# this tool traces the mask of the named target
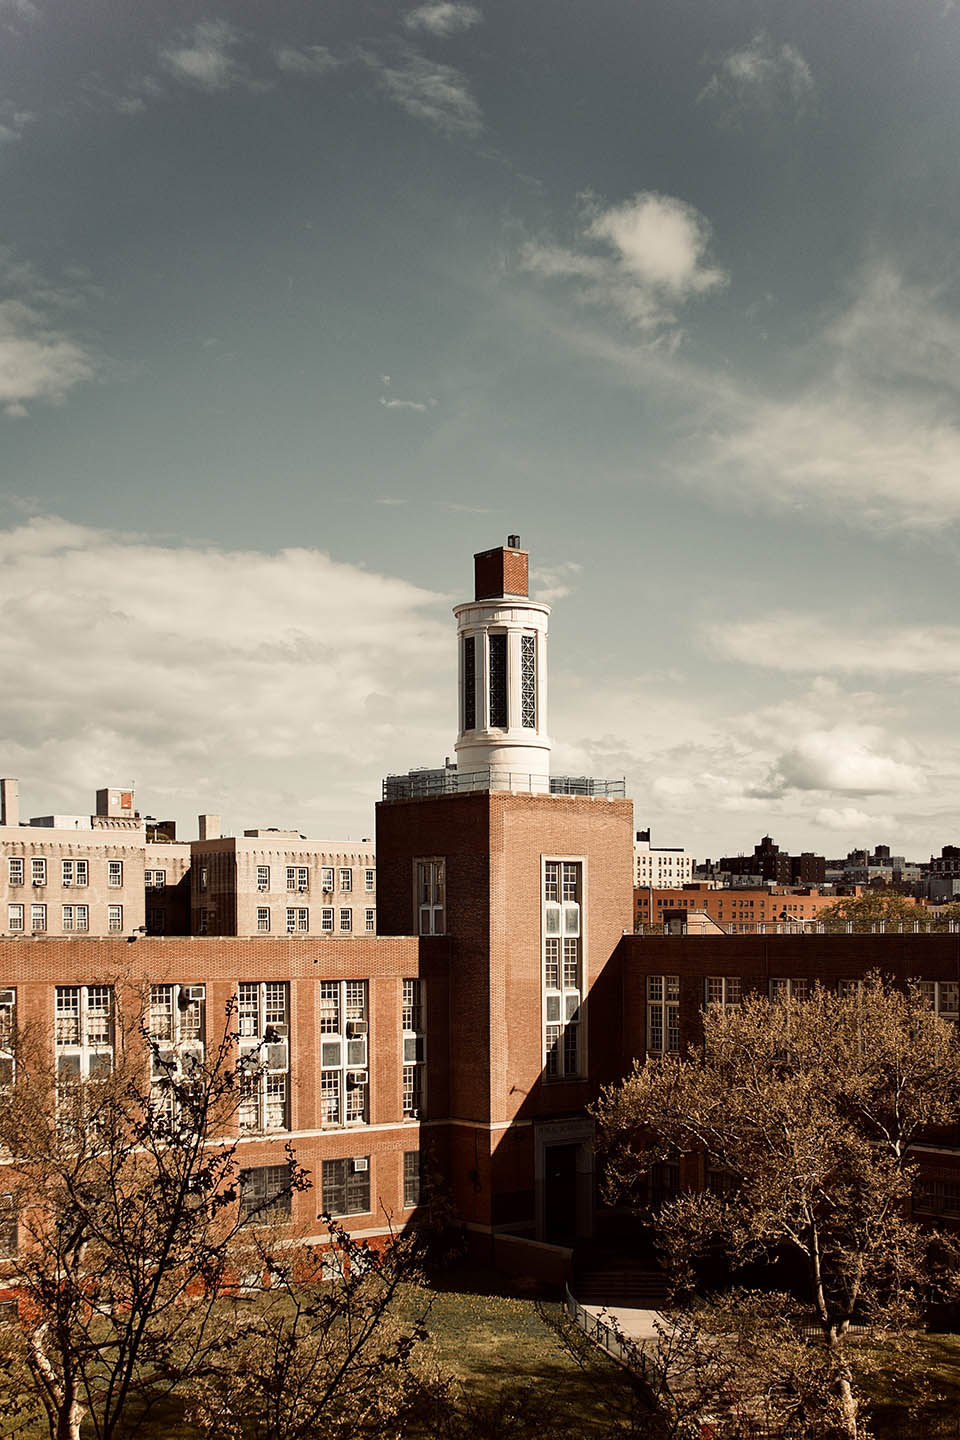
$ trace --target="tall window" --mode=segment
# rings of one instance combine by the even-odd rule
[[[46,884],[46,860],[43,858],[34,858],[31,863],[31,874],[32,884],[36,886],[42,886]]]
[[[366,868],[364,872],[364,887],[366,891],[373,891],[375,887],[375,868]]]
[[[35,932],[45,932],[47,927],[47,909],[46,904],[31,904],[31,929]]]
[[[536,635],[523,634],[520,638],[521,656],[521,723],[524,728],[536,729],[537,720],[536,647]]]
[[[343,867],[339,869],[339,890],[347,892],[352,890],[352,869],[349,867]]]
[[[334,888],[334,871],[333,867],[326,866],[321,868],[321,887],[323,891],[332,892]]]
[[[258,907],[256,912],[257,916],[257,927],[258,933],[269,933],[270,929],[270,909],[267,907]]]
[[[489,638],[489,727],[494,728],[507,728],[507,637],[505,633],[490,633]]]
[[[543,898],[543,967],[544,1077],[548,1079],[579,1077],[583,1072],[582,1041],[582,930],[581,919],[582,863],[547,859],[544,863]]]
[[[647,1027],[646,1048],[648,1053],[678,1053],[680,1048],[679,1003],[679,976],[675,975],[647,976]]]
[[[166,983],[151,986],[147,1019],[147,1032],[151,1043],[151,1092],[153,1104],[172,1124],[177,1112],[177,1103],[174,1085],[189,1080],[202,1066],[204,1058],[205,986],[201,984],[183,985]]]
[[[445,863],[442,858],[416,861],[416,874],[418,917],[418,934],[445,934]]]
[[[268,1131],[288,1128],[289,1026],[289,993],[287,982],[240,982],[238,994],[239,1062],[242,1073],[241,1092],[238,1119],[240,1129],[246,1131]]]
[[[123,862],[118,860],[110,860],[108,863],[108,886],[113,887],[119,887],[123,885]]]
[[[341,908],[339,911],[339,928],[341,932],[346,933],[352,932],[352,910],[349,908]]]
[[[466,636],[463,640],[463,704],[462,727],[464,732],[476,729],[476,640],[474,636]]]
[[[8,1092],[13,1080],[14,1054],[16,1035],[16,990],[12,988],[0,989],[0,1096]]]
[[[404,1207],[409,1208],[415,1207],[420,1203],[421,1193],[421,1154],[419,1150],[404,1152],[403,1165]]]
[[[339,1216],[370,1212],[370,1177],[368,1156],[356,1156],[343,1159],[326,1160],[322,1161],[322,1205],[324,1214]]]
[[[425,1060],[426,1038],[423,982],[416,978],[407,978],[402,980],[402,1035],[403,1057],[402,1090],[402,1111],[404,1118],[417,1119],[422,1117],[425,1097]]]
[[[23,857],[16,856],[8,857],[8,884],[12,886],[24,885],[25,866],[25,862]]]
[[[269,865],[258,865],[256,871],[257,885],[258,891],[264,892],[270,889],[270,869]]]
[[[108,920],[108,931],[112,933],[117,933],[123,931],[123,905],[113,904],[107,906]]]
[[[8,904],[8,930],[12,933],[19,933],[24,931],[24,904]]]
[[[956,981],[921,981],[918,988],[925,1005],[940,1016],[956,1021],[960,1016],[960,987]]]
[[[376,928],[376,913],[375,908],[366,908],[364,913],[365,919],[365,931],[368,933],[374,933]]]
[[[361,1123],[368,1121],[368,1028],[367,985],[366,981],[320,981],[321,1123],[326,1126]]]
[[[55,993],[55,1044],[58,1084],[60,1090],[83,1081],[105,1078],[113,1069],[114,1021],[113,987],[102,985],[86,986],[57,986]]]
[[[0,1259],[11,1259],[16,1257],[19,1246],[19,1238],[18,1215],[13,1194],[9,1193],[0,1194]]]
[[[334,911],[333,907],[322,907],[321,912],[321,930],[325,932],[333,932],[334,928]]]
[[[307,891],[309,887],[309,868],[304,866],[285,866],[287,890]]]

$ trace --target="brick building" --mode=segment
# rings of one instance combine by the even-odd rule
[[[718,888],[704,882],[693,882],[684,886],[669,888],[636,887],[634,893],[634,929],[649,925],[661,924],[669,913],[703,911],[728,934],[742,934],[815,925],[819,912],[838,903],[836,894],[823,895],[815,888],[754,887]]]
[[[634,936],[634,816],[622,782],[553,775],[546,719],[547,608],[526,595],[527,554],[512,536],[506,548],[477,555],[475,598],[457,608],[460,692],[457,764],[389,779],[377,810],[376,847],[345,843],[332,849],[277,830],[222,838],[215,817],[204,816],[188,869],[176,843],[140,845],[140,874],[151,871],[147,897],[188,887],[195,934],[133,937],[16,932],[0,938],[0,1007],[46,1036],[62,1072],[83,1079],[110,1061],[119,1007],[139,994],[157,1040],[183,1046],[214,1045],[231,1004],[239,1046],[267,1044],[268,1061],[238,1114],[246,1186],[262,1197],[279,1183],[288,1142],[311,1175],[314,1188],[290,1198],[290,1216],[309,1232],[321,1210],[336,1214],[356,1235],[376,1237],[415,1216],[424,1161],[445,1179],[455,1210],[482,1256],[501,1266],[554,1279],[565,1273],[572,1243],[591,1234],[597,1209],[589,1103],[639,1056],[669,1051],[694,1034],[701,1005],[754,989],[840,983],[873,970],[924,980],[940,1013],[957,1018],[960,936],[729,935],[655,938]],[[956,1192],[953,1151],[926,1154],[933,1201],[948,1212]],[[8,824],[0,839],[23,847],[44,843],[44,836]],[[774,906],[810,904],[816,898],[763,893]],[[696,891],[697,908],[733,892]],[[376,934],[366,929],[366,909],[375,908]]]

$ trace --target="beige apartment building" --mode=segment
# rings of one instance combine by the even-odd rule
[[[128,788],[107,788],[97,792],[95,815],[46,815],[20,823],[18,782],[13,778],[0,781],[0,934],[12,936],[82,934],[100,936],[139,933],[145,925],[145,825],[133,808],[133,792]]]
[[[192,844],[190,896],[192,935],[329,935],[376,934],[376,850],[369,840],[336,842],[307,840],[300,832],[271,829],[247,829],[242,836],[220,837],[218,816],[200,816],[200,839]]]

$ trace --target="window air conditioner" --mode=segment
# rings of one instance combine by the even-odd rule
[[[307,893],[308,887],[307,885],[298,885],[298,892],[302,894]]]
[[[15,1004],[16,994],[14,989],[5,989],[0,991],[0,1007],[9,1008]]]
[[[368,1026],[366,1021],[356,1020],[348,1020],[346,1023],[346,1032],[347,1038],[356,1038],[366,1036],[368,1032]]]
[[[363,1087],[367,1082],[367,1072],[364,1070],[347,1070],[346,1077],[347,1089],[355,1089]]]
[[[266,892],[268,888],[266,884],[260,883],[257,887],[258,892]]]
[[[354,1173],[366,1172],[369,1168],[369,1157],[353,1157],[352,1164]]]
[[[183,988],[182,992],[188,1001],[203,1001],[205,998],[205,987],[202,985],[188,985]]]
[[[45,883],[45,881],[34,879],[31,884],[35,887],[42,887]]]
[[[409,1112],[409,1118],[419,1120],[423,1118],[423,1113],[419,1107],[414,1107]]]
[[[67,888],[71,886],[73,882],[69,879],[63,879],[62,884],[63,888]]]

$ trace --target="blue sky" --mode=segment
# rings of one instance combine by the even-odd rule
[[[955,240],[960,224],[960,10],[949,0],[501,0],[497,3],[150,4],[0,0],[0,578],[3,772],[20,776],[27,813],[82,810],[95,785],[135,781],[142,807],[182,818],[219,809],[228,825],[299,824],[315,836],[370,834],[380,775],[451,754],[456,722],[452,603],[469,595],[472,553],[519,531],[531,551],[537,592],[552,600],[551,722],[558,770],[627,776],[639,823],[702,856],[747,849],[767,830],[784,846],[836,853],[881,840],[916,857],[955,839],[960,769],[954,722],[960,634],[953,606],[960,507],[960,295]]]

